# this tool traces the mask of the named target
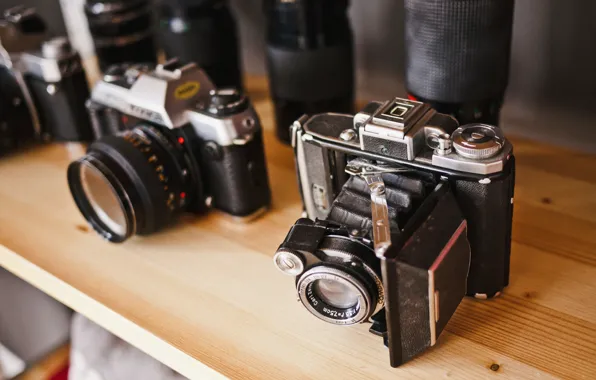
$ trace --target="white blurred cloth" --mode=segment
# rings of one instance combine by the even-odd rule
[[[5,378],[13,378],[20,374],[25,370],[26,366],[25,362],[19,358],[13,353],[1,344],[0,345],[0,380],[2,380]]]
[[[60,0],[63,16],[70,41],[73,46],[79,53],[84,60],[91,58],[95,55],[93,41],[89,29],[87,19],[84,12],[84,8],[85,0]]]
[[[128,380],[132,379],[155,380],[182,380],[187,379],[171,369],[112,334],[80,314],[76,314],[72,319],[71,340],[71,351],[69,375],[69,380]]]

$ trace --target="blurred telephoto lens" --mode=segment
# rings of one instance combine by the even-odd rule
[[[347,12],[349,4],[348,0],[265,0],[265,9],[268,23],[267,32],[267,61],[271,92],[274,103],[278,137],[284,142],[290,143],[289,129],[295,120],[304,114],[314,114],[324,112],[352,113],[354,97],[353,39]]]
[[[175,220],[177,216],[193,198],[199,179],[190,175],[191,160],[181,144],[182,138],[166,130],[160,129],[147,125],[142,125],[120,135],[103,137],[91,144],[85,156],[71,164],[68,169],[68,178],[69,186],[75,202],[83,215],[94,229],[102,236],[112,242],[122,242],[134,235],[146,235],[158,231]]]
[[[110,65],[127,62],[140,63],[157,63],[157,49],[155,41],[152,9],[150,0],[87,0],[84,7],[99,63],[101,71],[105,71]]]
[[[176,58],[185,63],[194,62],[203,69],[219,88],[229,87],[242,89],[242,80],[236,22],[228,7],[226,0],[160,0],[158,5],[159,15],[159,34],[161,45],[168,59]]]
[[[508,81],[514,5],[514,0],[445,0],[439,1],[417,0],[405,0],[405,38],[406,68],[405,72],[406,86],[411,98],[430,103],[437,111],[454,116],[462,125],[477,122],[497,125]]]

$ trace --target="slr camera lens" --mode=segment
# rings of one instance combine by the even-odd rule
[[[172,222],[191,200],[197,197],[198,179],[190,174],[197,171],[189,169],[194,165],[184,146],[184,139],[178,130],[177,135],[172,132],[147,125],[142,125],[120,135],[104,137],[91,144],[86,155],[69,166],[67,175],[70,189],[78,208],[93,228],[106,239],[113,242],[122,242],[134,234],[145,235],[157,231]]]
[[[147,0],[87,0],[84,8],[88,21],[96,52],[101,70],[105,71],[110,65],[127,62],[144,63],[157,63],[157,52],[153,28],[153,16],[151,10],[151,2]]]

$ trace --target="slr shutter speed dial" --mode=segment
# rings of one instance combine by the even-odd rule
[[[490,158],[500,152],[506,142],[501,130],[499,128],[485,124],[467,124],[454,131],[452,135],[453,147],[459,155],[466,158],[478,160]]]
[[[249,104],[247,97],[242,94],[238,91],[233,89],[222,89],[220,90],[212,90],[210,93],[210,100],[207,109],[209,113],[218,116],[226,116],[239,113],[247,108]]]

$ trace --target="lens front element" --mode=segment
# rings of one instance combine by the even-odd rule
[[[348,285],[338,281],[329,279],[323,279],[313,282],[313,291],[316,295],[316,296],[329,305],[338,308],[350,308],[356,306],[358,302],[358,290],[352,285]]]
[[[340,325],[350,325],[365,321],[370,315],[377,300],[375,296],[356,275],[335,267],[321,265],[311,268],[301,277],[297,285],[299,298],[308,311],[317,317],[327,322]]]
[[[71,163],[68,169],[68,180],[70,189],[76,204],[87,221],[100,235],[112,242],[122,242],[136,232],[136,220],[133,206],[124,185],[110,168],[95,156],[87,155],[79,160]]]
[[[115,190],[106,177],[97,169],[88,163],[85,163],[80,166],[80,177],[83,190],[91,207],[95,214],[95,217],[111,230],[114,234],[122,236],[126,234],[127,228],[127,219],[125,211],[121,202]]]

